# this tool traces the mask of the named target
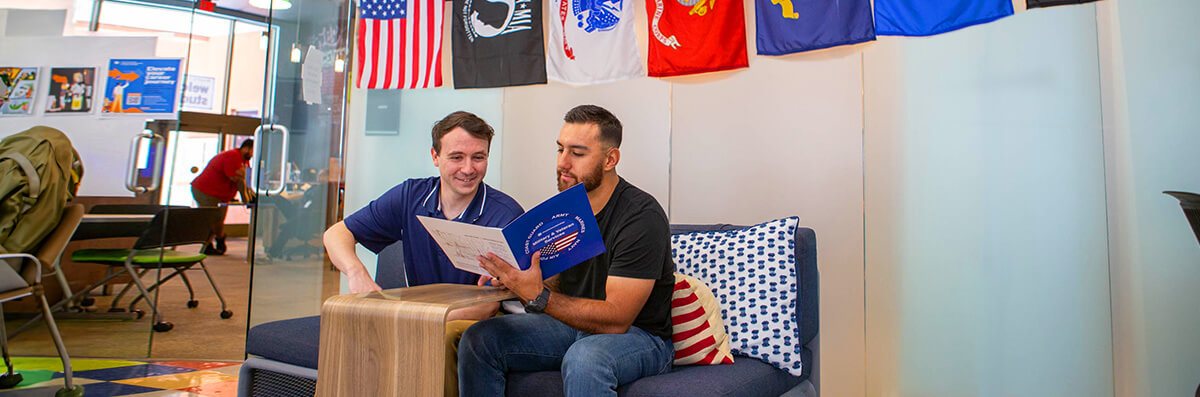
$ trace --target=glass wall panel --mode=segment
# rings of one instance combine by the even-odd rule
[[[868,395],[966,395],[989,396],[1028,395],[1113,395],[1111,320],[1103,142],[1095,6],[1073,6],[1031,11],[988,24],[925,39],[887,38],[865,50],[865,210]]]

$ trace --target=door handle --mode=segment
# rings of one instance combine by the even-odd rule
[[[136,193],[143,193],[156,190],[160,187],[161,181],[161,172],[163,161],[163,136],[148,131],[144,131],[132,137],[129,152],[129,157],[127,167],[127,178],[125,182],[125,188],[130,191]],[[140,142],[143,139],[149,139],[151,147],[154,147],[156,155],[152,167],[152,182],[150,187],[137,186],[138,174],[137,162],[141,155]]]
[[[252,162],[256,167],[262,168],[266,168],[262,163],[262,153],[266,151],[267,146],[263,139],[267,134],[274,131],[278,131],[281,136],[281,152],[279,168],[279,186],[275,188],[267,188],[270,184],[271,180],[260,181],[260,176],[262,172],[257,170],[252,173],[250,182],[257,194],[274,195],[280,194],[286,186],[286,182],[288,167],[290,132],[285,126],[277,124],[268,124],[257,127],[254,133],[255,145],[260,147],[254,151]],[[261,178],[267,178],[263,175]]]

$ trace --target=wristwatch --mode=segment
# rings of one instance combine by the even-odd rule
[[[551,292],[547,287],[544,287],[541,293],[534,299],[527,302],[524,306],[525,311],[528,313],[543,313],[548,302]]]

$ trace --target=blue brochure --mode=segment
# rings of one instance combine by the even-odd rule
[[[534,207],[502,229],[480,226],[434,218],[418,216],[419,220],[457,268],[479,274],[488,274],[478,264],[477,256],[492,253],[523,270],[529,268],[534,252],[541,252],[541,266],[543,278],[549,278],[573,266],[602,253],[606,250],[583,185],[577,184]]]

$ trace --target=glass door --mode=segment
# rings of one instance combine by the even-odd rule
[[[255,132],[256,149],[251,185],[258,195],[253,217],[251,298],[249,326],[277,320],[316,315],[324,298],[337,293],[339,276],[326,259],[321,238],[327,226],[338,221],[338,210],[346,81],[345,64],[351,1],[291,1],[289,9],[273,9],[268,15],[270,23],[279,29],[267,42],[278,49],[266,63],[265,80],[275,84],[263,86],[264,100],[262,123]]]

